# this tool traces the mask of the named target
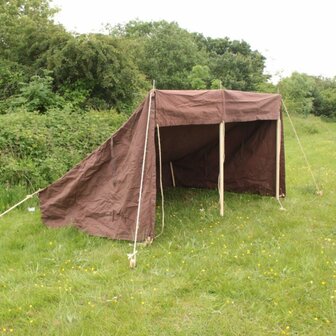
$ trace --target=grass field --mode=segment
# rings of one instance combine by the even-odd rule
[[[0,220],[0,335],[222,335],[336,335],[336,125],[312,117],[305,119],[295,118],[296,125],[316,178],[324,193],[322,197],[315,195],[315,188],[292,132],[286,119],[286,139],[287,197],[283,202],[287,211],[280,211],[275,198],[225,193],[226,211],[224,219],[218,215],[218,191],[183,189],[167,191],[165,200],[166,224],[164,233],[149,247],[141,246],[138,255],[138,268],[129,270],[127,255],[133,249],[128,242],[120,242],[89,236],[72,228],[50,229],[41,224],[39,212],[31,213],[26,210],[28,206],[36,204],[34,199]],[[0,190],[0,211],[9,203],[24,197],[22,189]],[[158,207],[158,223],[161,209]]]

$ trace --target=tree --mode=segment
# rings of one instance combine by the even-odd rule
[[[252,51],[249,45],[244,41],[231,41],[227,38],[211,39],[213,38],[201,39],[199,38],[200,43],[204,45],[209,55],[209,65],[213,79],[219,79],[224,87],[228,89],[232,89],[256,91],[261,83],[265,83],[267,81],[268,77],[263,73],[265,65],[265,58],[257,51]]]
[[[27,81],[26,68],[15,62],[12,62],[4,59],[0,59],[0,101],[8,98],[15,94],[19,91],[20,83]]]
[[[0,99],[21,97],[28,107],[35,106],[37,101],[42,102],[36,108],[42,112],[50,106],[47,97],[55,98],[61,96],[73,106],[103,108],[132,106],[150,86],[154,78],[158,89],[181,89],[218,87],[220,82],[226,88],[246,90],[257,90],[262,83],[266,83],[266,76],[263,75],[264,59],[260,53],[253,51],[246,42],[231,41],[227,38],[219,39],[206,38],[202,34],[192,33],[179,27],[177,23],[164,21],[151,22],[131,21],[126,24],[108,28],[110,35],[96,34],[79,35],[68,33],[63,26],[53,23],[53,16],[57,10],[50,7],[51,0],[0,0]],[[43,88],[44,96],[38,97],[36,90],[41,84]],[[29,98],[32,92],[37,94],[30,105]],[[0,110],[5,111],[6,107],[2,102]],[[48,79],[44,74],[48,70]]]
[[[197,65],[193,67],[188,79],[192,88],[195,89],[205,89],[209,87],[210,74],[210,70],[208,66]]]
[[[24,65],[32,65],[36,62],[40,55],[48,49],[52,43],[60,43],[59,38],[66,39],[70,34],[66,33],[64,28],[59,25],[55,25],[52,19],[57,10],[50,7],[50,0],[14,0],[8,1],[4,0],[0,0],[0,57],[4,59]],[[57,35],[57,41],[54,40]]]
[[[53,24],[52,17],[58,11],[49,7],[49,0],[12,0],[10,1],[0,0],[0,98],[5,99],[20,93],[22,87],[21,83],[29,83],[31,77],[37,75],[43,76],[43,71],[45,67],[45,53],[53,46],[60,46],[71,36],[62,26]]]
[[[315,86],[314,79],[310,76],[297,72],[293,72],[291,76],[281,80],[278,86],[281,93],[289,110],[295,113],[306,115],[313,113],[313,103],[314,99],[313,94]]]
[[[206,63],[206,56],[204,52],[200,50],[192,34],[178,26],[178,24],[173,22],[169,23],[165,21],[151,22],[131,21],[124,26],[119,26],[110,30],[114,36],[123,37],[134,42],[133,45],[138,47],[136,55],[136,61],[140,70],[144,73],[149,81],[156,79],[157,87],[163,89],[185,89],[190,88],[188,77],[194,65],[202,65]],[[134,41],[139,41],[138,45]]]
[[[110,36],[99,34],[77,35],[69,39],[62,48],[51,49],[47,56],[47,65],[49,69],[53,71],[55,88],[63,95],[68,94],[73,91],[86,94],[86,104],[95,108],[106,108],[115,107],[120,108],[123,104],[130,105],[134,102],[136,94],[140,92],[146,85],[143,77],[122,45],[118,40]]]
[[[334,118],[336,118],[336,77],[332,79],[327,78],[315,77],[315,88],[313,91],[313,95],[314,99],[313,104],[314,110],[314,114],[320,116],[324,116]]]
[[[25,106],[28,111],[34,112],[45,113],[49,108],[56,107],[65,101],[53,91],[52,88],[53,79],[48,71],[44,71],[43,76],[35,75],[31,77],[29,83],[21,83],[20,88],[20,92],[13,100],[12,104],[17,106],[21,105]]]

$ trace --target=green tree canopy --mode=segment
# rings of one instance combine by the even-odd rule
[[[179,27],[176,23],[163,21],[153,22],[131,21],[125,25],[119,25],[115,27],[109,27],[110,33],[115,36],[128,40],[131,46],[131,50],[135,51],[135,59],[140,69],[149,80],[156,79],[159,88],[172,89],[184,89],[195,87],[210,88],[213,80],[221,81],[224,87],[232,89],[249,90],[258,90],[261,84],[267,82],[268,77],[264,75],[265,59],[258,51],[253,51],[246,42],[232,41],[228,38],[207,38],[198,33],[191,33]],[[192,69],[196,66],[209,68],[208,78],[201,83],[196,83],[195,78],[200,76],[194,73],[202,68]]]
[[[63,26],[54,23],[53,16],[58,11],[51,7],[51,0],[14,0],[10,1],[0,0],[0,99],[5,100],[9,97],[12,102],[26,102],[30,107],[35,106],[42,111],[55,103],[51,101],[59,97],[83,107],[88,106],[102,108],[130,106],[140,98],[145,90],[149,88],[152,80],[156,80],[157,87],[163,89],[201,89],[217,87],[220,82],[227,88],[245,90],[258,90],[268,79],[263,74],[265,58],[258,52],[252,50],[246,42],[232,41],[227,38],[212,39],[196,33],[190,33],[174,22],[160,21],[155,22],[131,21],[123,25],[108,28],[109,34],[72,34],[66,31]],[[38,95],[38,86],[46,90],[43,95]],[[30,104],[29,99],[34,91],[35,102]],[[44,75],[47,69],[48,77]]]
[[[306,115],[313,112],[313,94],[315,83],[312,77],[302,73],[294,72],[291,76],[284,79],[279,83],[279,89],[284,99],[289,110],[295,113]]]
[[[59,45],[63,41],[64,41],[70,36],[61,25],[56,25],[52,19],[57,10],[50,7],[50,0],[12,0],[10,1],[0,0],[0,57],[9,61],[18,63],[27,66],[32,66],[34,71],[40,67],[39,60],[42,54],[55,44]]]
[[[188,78],[191,86],[194,89],[205,89],[209,87],[210,77],[210,70],[208,66],[197,65],[193,67],[191,72]]]
[[[265,59],[258,51],[253,51],[249,45],[244,41],[232,41],[227,38],[218,38],[216,39],[208,38],[201,40],[209,55],[209,65],[213,79],[219,79],[224,87],[228,89],[249,90],[254,91],[258,90],[259,85],[266,82],[268,78],[264,73]]]
[[[317,77],[315,80],[315,88],[313,92],[314,99],[313,104],[314,110],[314,114],[319,115],[328,116],[326,117],[336,118],[336,76],[333,79]]]
[[[136,99],[135,95],[147,86],[142,75],[139,71],[129,55],[122,45],[117,39],[107,35],[99,34],[89,34],[71,37],[61,48],[49,52],[47,56],[47,65],[49,69],[53,71],[54,79],[54,83],[57,90],[63,94],[69,94],[70,91],[85,92],[87,96],[87,103],[93,107],[97,108],[104,107],[120,107],[120,104],[131,104]]]
[[[121,36],[130,39],[140,41],[137,46],[139,47],[139,52],[136,52],[136,61],[140,70],[144,73],[149,81],[156,80],[157,87],[163,89],[186,89],[190,88],[188,77],[194,65],[206,63],[206,54],[200,50],[192,34],[186,30],[179,27],[177,23],[164,21],[152,22],[131,21],[124,26],[119,26],[111,30],[112,34]]]
[[[10,1],[0,0],[0,99],[4,100],[13,96],[21,94],[24,87],[24,83],[36,82],[36,76],[43,76],[46,65],[45,58],[45,53],[55,46],[59,47],[72,36],[60,25],[55,25],[52,19],[57,10],[50,8],[50,0],[12,0]]]
[[[294,72],[290,76],[283,79],[279,82],[278,87],[285,101],[288,108],[293,112],[305,115],[312,114],[332,118],[336,118],[336,78],[326,78],[310,76],[306,74]]]

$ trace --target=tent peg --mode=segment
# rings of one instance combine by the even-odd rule
[[[133,253],[127,254],[127,256],[129,261],[129,265],[131,269],[137,268],[136,267],[136,257],[137,251],[136,251]]]

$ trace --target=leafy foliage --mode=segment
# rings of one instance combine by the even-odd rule
[[[312,112],[313,104],[313,98],[314,80],[306,74],[302,74],[295,72],[290,77],[283,79],[279,85],[280,91],[284,98],[286,102],[289,109],[297,113],[302,114],[306,116]]]
[[[151,85],[152,80],[156,80],[156,86],[160,89],[216,89],[220,87],[241,90],[275,92],[277,88],[268,81],[269,77],[264,74],[265,58],[258,50],[252,50],[248,42],[231,40],[227,37],[211,38],[198,33],[192,33],[180,27],[177,23],[164,21],[148,22],[134,20],[122,25],[107,26],[107,34],[71,34],[61,25],[54,23],[53,17],[57,10],[51,7],[51,0],[16,0],[10,1],[0,0],[0,114],[10,113],[18,107],[45,114],[49,109],[64,106],[67,110],[92,109],[103,110],[113,108],[119,111],[129,112],[137,105]],[[318,78],[294,72],[290,77],[282,79],[278,87],[291,110],[304,115],[313,114],[335,118],[336,96],[335,79]]]
[[[41,84],[42,78],[47,79],[43,74],[45,70],[49,70],[50,81],[43,83],[42,89],[49,89],[59,96],[63,96],[71,105],[83,107],[106,108],[115,107],[120,109],[125,106],[132,106],[147,87],[143,76],[139,71],[121,44],[110,36],[100,34],[82,35],[72,35],[65,31],[64,27],[54,24],[52,18],[56,11],[51,8],[48,0],[15,0],[10,2],[6,1],[0,2],[0,62],[1,72],[0,79],[1,99],[6,99],[18,95],[25,98],[32,97],[32,101],[26,100],[26,106],[29,111],[36,105],[37,111],[43,111],[44,107],[36,103],[36,99],[38,86],[37,81]],[[45,91],[38,97],[42,104],[48,108],[54,106],[47,101],[53,96]],[[22,104],[25,99],[21,99]]]
[[[20,83],[27,81],[27,76],[25,74],[25,67],[19,65],[19,64],[0,58],[0,100],[3,100],[14,95],[19,91]]]
[[[3,113],[9,107],[24,105],[30,111],[44,112],[57,105],[57,100],[73,107],[103,109],[114,107],[118,110],[130,110],[139,100],[148,89],[152,80],[156,80],[157,88],[171,89],[209,88],[220,80],[224,87],[245,90],[256,90],[259,84],[266,82],[266,77],[262,74],[264,66],[264,58],[256,51],[252,51],[246,42],[231,41],[227,38],[214,39],[206,38],[202,34],[191,33],[180,27],[174,22],[161,21],[153,22],[131,21],[123,25],[108,28],[110,34],[89,34],[75,35],[68,33],[62,26],[53,23],[53,15],[58,11],[50,7],[50,0],[19,0],[7,1],[1,0],[0,5],[0,65],[1,69],[0,80],[1,98],[0,109]],[[48,70],[48,76],[43,75]]]
[[[32,112],[35,111],[44,113],[49,109],[58,105],[60,106],[64,101],[56,94],[52,90],[52,86],[53,78],[49,76],[46,71],[43,77],[36,75],[32,77],[29,83],[22,83],[20,89],[20,93],[17,98],[13,100],[14,105],[21,105],[26,107],[28,111]]]
[[[336,117],[336,79],[327,79],[294,72],[291,76],[283,79],[279,84],[279,89],[289,109],[293,112],[307,116],[308,114],[312,114],[334,118]]]
[[[319,78],[315,78],[315,88],[313,92],[314,100],[313,104],[314,108],[314,114],[317,115],[324,116],[335,119],[336,117],[336,77],[332,79]]]
[[[0,183],[10,185],[23,185],[35,188],[47,185],[62,175],[103,142],[125,120],[125,116],[112,111],[103,113],[89,112],[84,114],[74,113],[64,110],[52,109],[45,115],[41,115],[24,111],[0,116]]]
[[[192,35],[186,30],[181,28],[174,22],[169,23],[165,21],[151,22],[131,21],[123,27],[119,25],[118,29],[112,29],[110,33],[129,39],[141,41],[140,53],[137,53],[137,63],[140,69],[146,76],[148,80],[156,80],[157,87],[163,89],[185,89],[189,88],[188,76],[194,65],[205,63],[205,55],[198,47]]]
[[[210,70],[208,66],[197,65],[193,67],[191,72],[189,76],[188,77],[190,84],[193,89],[205,89],[209,87],[210,75]]]
[[[121,44],[115,39],[110,36],[99,34],[90,34],[70,38],[62,48],[50,52],[50,56],[48,56],[48,68],[53,70],[56,89],[63,93],[72,91],[86,93],[86,105],[95,108],[109,108],[113,106],[118,107],[119,103],[131,104],[134,100],[134,93],[143,90],[145,86],[144,78],[138,70],[126,52],[123,52]]]
[[[221,81],[224,87],[231,89],[250,90],[257,90],[259,84],[266,83],[268,77],[263,74],[265,58],[257,51],[252,51],[249,45],[243,41],[232,41],[227,38],[211,39],[197,33],[191,33],[181,28],[175,23],[169,23],[165,21],[153,22],[130,21],[127,25],[110,28],[111,34],[132,41],[134,47],[141,51],[136,54],[139,68],[145,73],[148,79],[157,79],[158,87],[166,89],[210,88],[213,80]],[[204,80],[200,71],[206,72]],[[141,41],[138,45],[135,41]]]
[[[210,68],[212,80],[216,79],[221,81],[222,85],[228,89],[249,90],[254,91],[258,90],[258,85],[266,82],[268,78],[263,72],[265,65],[265,58],[257,51],[252,51],[250,46],[244,41],[232,41],[227,38],[219,38],[215,39],[211,38],[206,38],[200,34],[195,34],[195,38],[196,38],[200,47],[206,50],[208,55],[208,64]]]
[[[61,25],[56,25],[52,20],[52,16],[58,11],[50,7],[50,0],[18,0],[8,1],[0,0],[0,58],[25,66],[28,73],[29,77],[41,68],[41,61],[45,52],[54,46],[61,45],[70,36]]]

